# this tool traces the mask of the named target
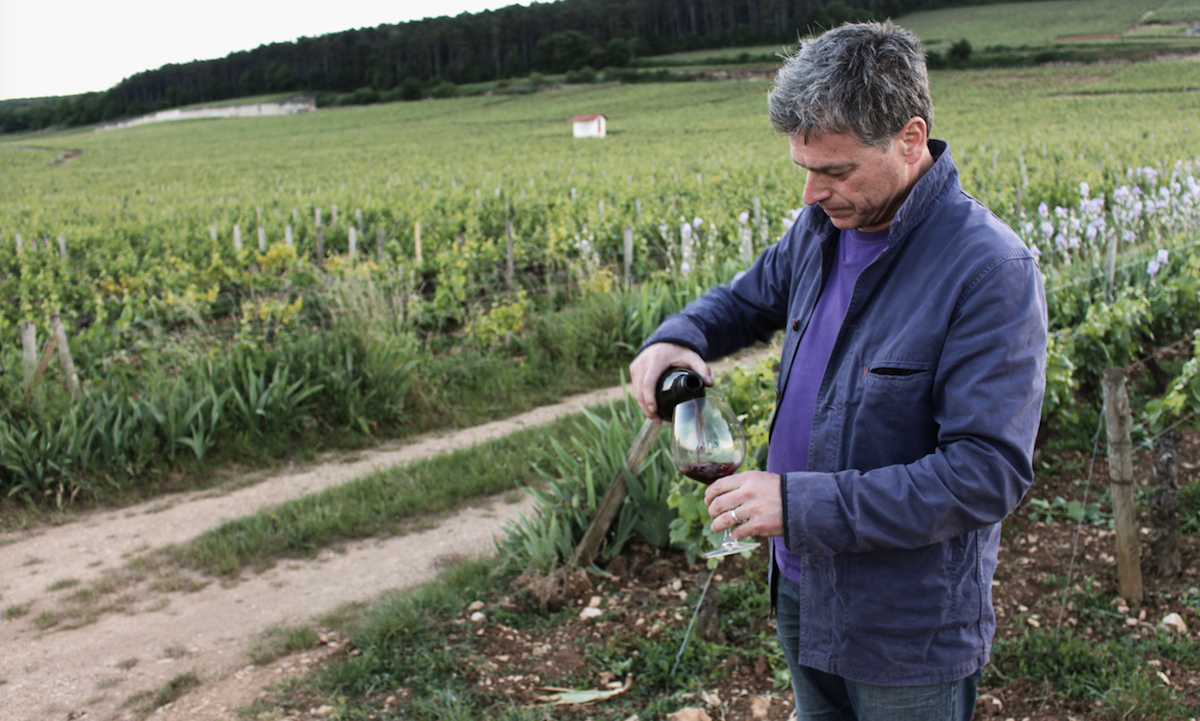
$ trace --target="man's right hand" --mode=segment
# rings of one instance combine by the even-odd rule
[[[635,358],[630,367],[630,383],[633,396],[647,418],[656,421],[661,421],[657,414],[655,399],[655,387],[659,378],[668,368],[675,367],[689,368],[699,374],[707,386],[712,386],[713,382],[710,368],[696,352],[686,347],[671,343],[662,342],[653,344],[647,347]]]

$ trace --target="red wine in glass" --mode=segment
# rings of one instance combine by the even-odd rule
[[[746,449],[745,431],[727,402],[718,394],[710,390],[704,396],[680,403],[675,407],[672,425],[671,449],[673,462],[682,474],[707,485],[723,477],[733,474],[744,460]],[[717,558],[753,549],[761,545],[755,542],[739,541],[732,537],[730,530],[726,529],[722,544],[713,551],[702,555],[706,558]]]
[[[733,463],[706,462],[693,464],[678,469],[684,475],[706,485],[709,485],[720,478],[733,474],[737,470],[737,465]]]

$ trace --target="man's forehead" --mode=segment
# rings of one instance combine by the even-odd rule
[[[841,133],[826,133],[819,136],[798,134],[789,136],[793,159],[800,166],[812,170],[824,170],[851,167],[860,163],[863,152],[876,149],[860,142],[854,136]]]
[[[790,134],[789,139],[792,145],[809,146],[809,147],[830,146],[868,148],[873,146],[863,142],[851,131],[832,129],[818,130],[814,129],[800,133]]]

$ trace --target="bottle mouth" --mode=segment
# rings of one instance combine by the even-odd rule
[[[699,376],[694,374],[686,374],[682,380],[682,385],[687,392],[697,395],[704,389],[703,382]]]

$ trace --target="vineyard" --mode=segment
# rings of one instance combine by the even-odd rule
[[[631,399],[312,490],[287,476],[293,495],[205,520],[205,530],[68,579],[51,570],[50,551],[19,560],[26,540],[55,535],[47,524],[83,509],[124,507],[110,522],[148,498],[162,527],[177,489],[222,485],[195,496],[232,499],[231,488],[256,483],[247,470],[505,417],[576,392],[618,384],[639,343],[667,316],[716,283],[729,281],[787,228],[801,204],[804,177],[766,121],[767,81],[746,80],[531,86],[497,83],[470,97],[330,108],[290,116],[169,122],[101,132],[79,129],[0,136],[0,522],[30,597],[3,588],[12,638],[37,652],[38,662],[2,669],[7,692],[50,704],[36,680],[53,676],[48,647],[73,635],[113,641],[102,621],[123,614],[148,587],[134,623],[150,625],[172,595],[169,626],[191,619],[267,623],[254,603],[217,613],[197,589],[243,593],[252,574],[284,560],[310,566],[426,525],[447,509],[527,487],[538,510],[505,526],[495,559],[457,563],[435,584],[361,603],[334,625],[342,644],[312,627],[268,628],[280,649],[250,652],[254,664],[322,642],[322,667],[312,681],[281,683],[240,718],[659,718],[702,701],[729,720],[764,718],[762,703],[786,706],[787,671],[766,619],[769,602],[762,557],[728,559],[714,572],[711,634],[690,631],[705,573],[696,556],[715,542],[700,486],[681,479],[661,446],[626,483],[627,494],[588,574],[560,572],[623,466],[642,416]],[[1200,61],[1179,59],[933,72],[933,136],[948,141],[964,187],[1015,229],[1040,259],[1050,318],[1049,367],[1033,489],[1005,524],[993,598],[1000,622],[977,713],[1043,721],[1191,718],[1197,714],[1196,555],[1200,515],[1193,428],[1178,445],[1182,574],[1150,566],[1144,599],[1123,598],[1115,583],[1115,501],[1103,482],[1104,371],[1125,370],[1138,456],[1138,516],[1158,531],[1146,480],[1160,472],[1147,450],[1195,422],[1200,406],[1200,128]],[[1072,35],[1125,33],[1147,9],[1112,0],[1067,0],[948,9],[904,18],[937,51],[968,38],[980,53]],[[156,663],[135,664],[158,649],[95,653],[103,676],[74,672],[79,703],[139,718],[218,678],[189,665],[202,655],[171,646]],[[717,379],[749,431],[748,465],[764,467],[776,371],[770,351]],[[537,708],[546,684],[608,688],[607,706]],[[1200,0],[1165,0],[1154,11],[1159,21],[1200,21]],[[608,138],[573,139],[569,117],[605,113]],[[660,58],[662,74],[713,58],[705,51]],[[378,563],[313,583],[348,585],[350,575],[386,579]],[[316,614],[318,596],[278,583]],[[1156,25],[1125,37],[1175,33],[1183,28]],[[442,546],[402,550],[400,556],[430,556]],[[146,692],[152,665],[167,685]],[[1183,624],[1183,634],[1166,631],[1168,612]]]
[[[158,483],[172,471],[235,458],[271,457],[301,446],[345,445],[460,422],[457,412],[501,416],[554,394],[609,383],[658,321],[713,283],[729,279],[780,233],[800,203],[803,178],[763,119],[768,83],[751,81],[586,87],[329,110],[277,118],[168,123],[106,132],[73,131],[8,138],[0,144],[0,241],[0,487],[9,497],[57,502]],[[1056,332],[1047,418],[1060,426],[1079,415],[1075,392],[1094,390],[1096,373],[1183,338],[1197,321],[1194,247],[1200,215],[1194,119],[1200,99],[1192,94],[1127,92],[1131,79],[1156,91],[1194,86],[1200,63],[1180,62],[1136,66],[1072,66],[934,74],[934,136],[949,140],[965,187],[1012,225],[1041,254]],[[574,140],[566,119],[583,112],[605,112],[611,132],[604,140]],[[54,362],[54,313],[61,318],[72,366]]]

